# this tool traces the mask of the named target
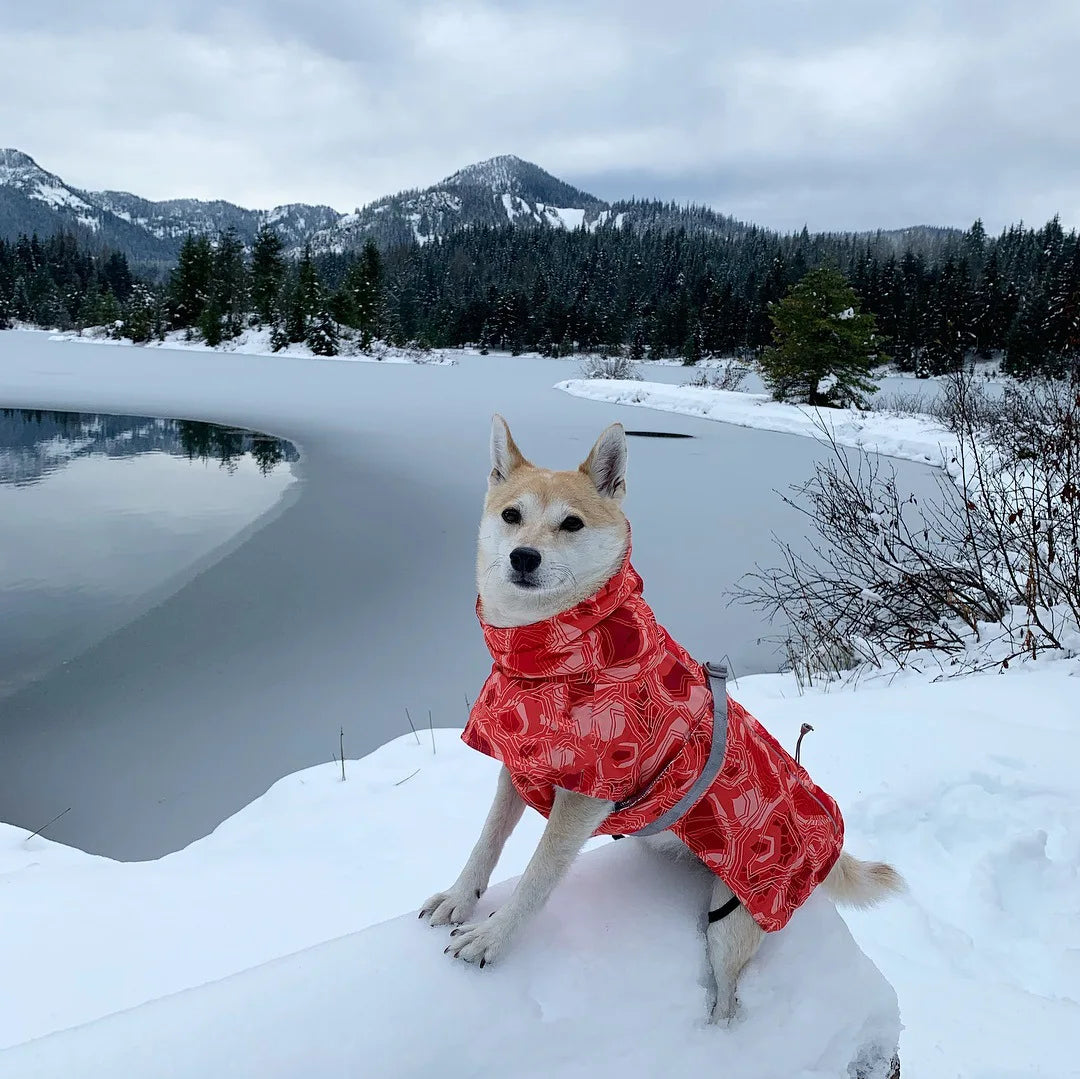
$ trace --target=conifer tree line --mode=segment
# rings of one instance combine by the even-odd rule
[[[1015,375],[1060,374],[1080,367],[1080,237],[1054,219],[1039,229],[1016,225],[991,238],[978,220],[969,230],[925,235],[776,233],[756,227],[720,235],[659,227],[603,226],[593,231],[478,225],[430,243],[399,245],[381,253],[370,241],[359,254],[287,257],[277,234],[265,227],[247,251],[234,233],[188,237],[168,280],[152,284],[133,277],[122,255],[89,256],[69,237],[0,243],[0,320],[20,319],[63,327],[123,323],[122,334],[143,341],[172,329],[196,332],[213,345],[252,325],[270,327],[275,348],[305,340],[316,354],[336,353],[344,331],[365,346],[375,339],[434,348],[462,346],[559,355],[580,351],[620,351],[634,358],[679,357],[691,363],[705,356],[757,353],[772,342],[774,306],[813,269],[830,265],[842,273],[858,295],[860,313],[873,314],[882,350],[902,369],[926,375],[957,370],[966,359],[1002,354],[1004,368]]]

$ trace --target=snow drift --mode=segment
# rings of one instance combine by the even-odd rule
[[[668,860],[635,842],[609,844],[582,858],[547,907],[498,966],[484,972],[443,956],[445,932],[420,923],[414,913],[210,984],[17,1047],[0,1056],[0,1076],[13,1079],[109,1079],[128,1075],[148,1079],[184,1079],[214,1075],[265,1079],[319,1076],[562,1076],[617,1077],[712,1074],[720,1067],[729,1079],[775,1079],[779,1076],[888,1078],[901,1027],[895,993],[874,965],[859,949],[831,903],[815,895],[782,933],[770,937],[742,979],[743,1016],[728,1030],[705,1026],[707,999],[702,928],[709,881],[692,867]],[[478,917],[483,917],[507,897],[511,881],[485,895]]]

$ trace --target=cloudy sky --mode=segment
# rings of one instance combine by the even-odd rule
[[[1080,226],[1080,2],[1076,0],[942,0],[936,3],[884,0],[491,0],[476,3],[348,0],[239,0],[226,6],[205,0],[52,0],[48,4],[5,0],[0,18],[0,144],[22,149],[75,186],[126,189],[151,198],[198,196],[264,207],[287,201],[324,202],[344,210],[406,187],[427,186],[467,163],[512,152],[601,197],[648,196],[706,203],[738,217],[781,228],[870,228],[925,223],[967,225],[980,214],[991,230],[1018,219],[1040,223],[1058,211],[1067,225]]]

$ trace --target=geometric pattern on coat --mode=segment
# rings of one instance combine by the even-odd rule
[[[713,698],[707,673],[658,623],[642,595],[642,580],[631,565],[629,543],[622,567],[602,588],[575,607],[546,620],[521,627],[501,628],[484,623],[479,599],[476,610],[494,663],[461,736],[469,746],[502,762],[524,802],[547,817],[559,788],[623,804],[602,823],[597,834],[630,834],[648,825],[678,803],[702,773],[712,740]],[[735,701],[729,698],[727,740],[723,763],[715,779],[671,829],[731,890],[764,931],[780,930],[838,860],[843,842],[843,822],[838,806],[761,724]]]

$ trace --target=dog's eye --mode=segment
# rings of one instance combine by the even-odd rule
[[[501,516],[503,521],[509,524],[520,524],[522,519],[520,511],[514,507],[507,507],[502,512]]]
[[[573,515],[569,515],[560,524],[560,529],[570,532],[575,532],[584,528],[584,523],[580,517]]]

